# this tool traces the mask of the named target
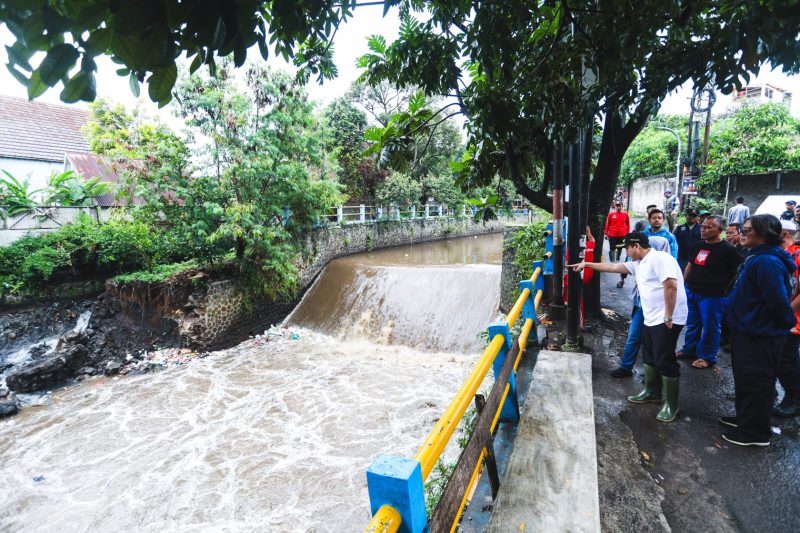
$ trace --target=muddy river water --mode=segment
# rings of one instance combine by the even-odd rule
[[[411,246],[336,260],[330,264],[285,325],[228,350],[154,374],[133,377],[99,378],[53,392],[49,405],[31,407],[0,425],[0,531],[361,531],[370,518],[364,470],[379,454],[413,455],[480,354],[482,343],[475,335],[496,317],[499,296],[501,236],[494,235]]]

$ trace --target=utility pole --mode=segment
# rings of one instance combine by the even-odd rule
[[[657,129],[667,131],[673,134],[677,141],[676,171],[675,184],[675,194],[680,196],[681,192],[681,140],[679,134],[674,130],[670,128],[663,126],[656,126]]]
[[[690,121],[687,142],[686,188],[683,193],[685,197],[684,208],[688,207],[690,197],[698,194],[697,187],[697,181],[705,164],[707,157],[710,127],[711,112],[716,100],[716,96],[711,86],[707,86],[701,89],[696,89],[691,99]],[[703,148],[700,157],[697,156],[700,151],[700,125],[703,115],[705,115],[705,127]]]
[[[563,294],[564,249],[565,240],[564,235],[564,220],[563,213],[564,191],[564,143],[561,139],[554,143],[553,170],[553,300],[550,307],[554,319],[563,319],[564,315]]]

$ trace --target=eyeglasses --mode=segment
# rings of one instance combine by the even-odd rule
[[[745,226],[738,228],[738,233],[741,235],[746,235],[753,231],[753,228],[751,227],[743,227]]]

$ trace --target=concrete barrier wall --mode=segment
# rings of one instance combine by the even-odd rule
[[[664,175],[636,179],[631,185],[629,195],[629,204],[628,209],[630,213],[644,216],[647,205],[654,204],[663,210],[664,198],[663,192],[667,188],[674,188],[674,176],[671,177]]]

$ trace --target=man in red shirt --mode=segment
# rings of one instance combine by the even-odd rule
[[[624,238],[631,230],[630,223],[630,219],[627,213],[622,211],[622,203],[618,202],[614,204],[615,210],[608,214],[604,232],[609,242],[609,260],[612,262],[617,262],[622,251],[617,247],[623,242]]]

